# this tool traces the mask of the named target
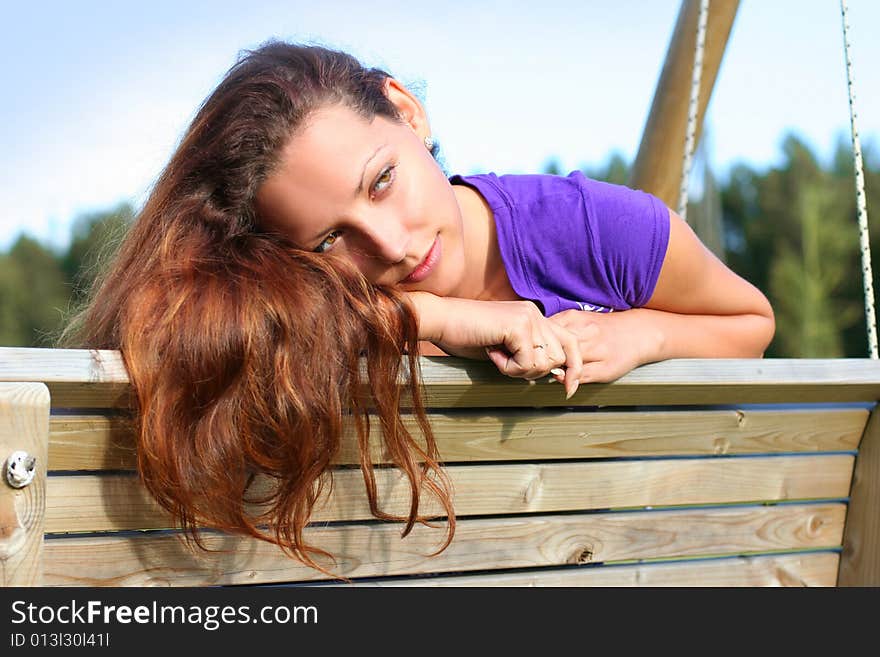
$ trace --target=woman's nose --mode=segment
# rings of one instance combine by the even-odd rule
[[[395,264],[402,261],[407,255],[410,243],[410,233],[407,227],[398,219],[387,217],[372,217],[365,229],[365,236],[368,242],[367,246],[373,256],[390,264]]]

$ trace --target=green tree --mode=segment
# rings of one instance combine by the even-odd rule
[[[605,163],[592,167],[581,167],[581,171],[588,177],[592,179],[611,183],[625,185],[629,176],[630,165],[620,152],[615,151],[611,153]],[[547,159],[542,168],[542,173],[554,175],[567,175],[570,171],[565,170],[558,158],[552,157]]]
[[[0,285],[10,287],[8,296],[4,292],[3,313],[7,318],[4,333],[6,346],[49,346],[51,336],[59,330],[68,308],[69,298],[69,288],[55,254],[35,240],[23,235],[13,245],[3,263],[3,281]]]
[[[108,211],[103,211],[82,215],[74,221],[71,241],[68,249],[61,259],[61,267],[73,290],[73,302],[76,306],[81,303],[96,277],[115,252],[134,218],[134,210],[130,204],[124,203]]]
[[[593,179],[620,185],[626,185],[629,178],[630,168],[629,164],[621,153],[614,151],[609,156],[606,162],[598,167],[583,169],[585,175]]]
[[[23,308],[28,304],[25,282],[17,263],[9,256],[5,254],[0,254],[0,346],[28,346],[32,340],[23,325],[21,313]]]
[[[777,338],[781,352],[807,358],[819,357],[835,358],[844,356],[843,330],[853,325],[861,315],[861,309],[849,299],[840,298],[841,285],[850,274],[847,270],[854,259],[854,242],[844,230],[844,216],[837,208],[837,195],[830,185],[801,188],[793,200],[800,219],[800,236],[796,235],[790,240],[779,239],[777,254],[770,271],[770,288],[776,301]]]
[[[861,312],[854,286],[859,270],[857,256],[857,233],[848,220],[846,209],[852,196],[851,182],[823,169],[807,145],[791,134],[783,142],[784,164],[761,174],[743,166],[735,168],[722,195],[729,266],[766,293],[776,313],[777,329],[775,339],[766,352],[766,356],[789,357],[838,357],[863,354],[850,354],[845,332],[857,324]]]
[[[546,174],[555,175],[564,175],[568,172],[564,172],[562,166],[561,162],[555,157],[550,157],[545,163],[542,168],[542,173]]]

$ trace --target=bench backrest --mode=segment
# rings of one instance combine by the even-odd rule
[[[338,557],[331,570],[357,583],[388,585],[877,585],[880,581],[880,528],[876,510],[880,495],[880,428],[874,408],[880,396],[880,363],[865,359],[813,360],[678,360],[642,366],[613,384],[585,384],[569,402],[558,384],[524,382],[499,375],[490,364],[449,358],[422,358],[423,383],[440,452],[454,486],[458,524],[453,544],[434,557],[446,530],[420,526],[403,539],[400,524],[376,521],[369,512],[354,439],[348,440],[334,472],[333,492],[314,514],[307,538]],[[209,552],[190,551],[136,478],[133,437],[122,413],[129,390],[125,370],[117,352],[0,348],[0,462],[19,449],[37,457],[37,477],[21,490],[0,483],[0,582],[9,585],[211,585],[280,582],[334,582],[263,542],[207,531]],[[406,515],[408,485],[394,468],[376,467],[382,509]]]

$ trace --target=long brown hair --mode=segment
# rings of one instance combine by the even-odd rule
[[[417,351],[418,330],[413,310],[399,289],[374,287],[350,264],[332,256],[300,251],[283,236],[262,227],[254,205],[256,192],[279,161],[281,149],[312,111],[328,103],[343,103],[368,118],[379,115],[399,121],[396,109],[382,91],[386,72],[366,68],[344,52],[272,41],[242,56],[201,106],[105,274],[96,282],[87,308],[68,326],[65,344],[121,350],[133,387],[138,446],[138,469],[145,486],[197,544],[204,547],[198,527],[209,526],[273,542],[311,566],[328,573],[313,558],[327,552],[305,542],[303,532],[313,508],[329,481],[329,469],[349,424],[357,430],[361,465],[371,509],[376,518],[406,520],[403,535],[428,518],[419,514],[420,495],[425,489],[438,498],[448,518],[445,550],[455,527],[449,482],[444,474],[420,393]],[[390,516],[379,509],[370,457],[369,413],[377,414],[388,458],[407,475],[411,489],[409,517]],[[424,449],[407,431],[399,413],[410,406],[426,441]],[[256,474],[268,475],[276,484],[261,494],[253,484]]]

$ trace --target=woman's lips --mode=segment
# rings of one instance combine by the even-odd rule
[[[423,280],[429,275],[436,264],[439,260],[441,253],[441,244],[439,235],[435,240],[424,259],[407,277],[400,281],[403,284],[408,284],[417,283]]]

